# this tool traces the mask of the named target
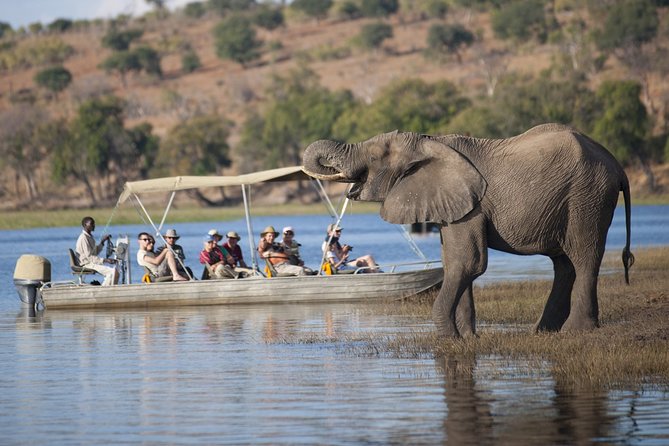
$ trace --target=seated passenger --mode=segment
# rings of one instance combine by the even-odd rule
[[[326,259],[339,271],[350,269],[364,268],[359,272],[372,273],[380,271],[374,258],[370,255],[365,255],[349,260],[349,255],[353,248],[348,245],[341,245],[339,239],[343,228],[339,227],[334,224],[329,224],[327,230],[327,234],[323,243],[322,248],[326,255]]]
[[[102,250],[105,241],[111,239],[111,235],[108,234],[102,237],[100,244],[96,244],[92,233],[95,229],[95,220],[88,216],[83,218],[81,222],[83,229],[77,240],[75,249],[80,265],[85,268],[92,269],[103,275],[105,278],[102,285],[105,286],[117,284],[119,275],[118,271],[115,266],[116,259],[104,258],[97,256]],[[103,265],[106,263],[111,266]]]
[[[185,277],[188,276],[193,277],[192,272],[189,268],[185,266],[185,259],[186,257],[182,246],[175,242],[181,237],[177,233],[175,229],[170,229],[166,231],[163,237],[165,240],[168,246],[162,246],[155,251],[158,256],[162,251],[168,247],[176,254],[176,258],[177,270],[179,274]]]
[[[168,249],[164,249],[160,254],[156,254],[154,250],[155,241],[152,235],[142,231],[138,236],[139,249],[137,253],[137,260],[140,266],[147,268],[155,277],[164,277],[171,276],[174,281],[186,281],[187,279],[179,274],[174,254]]]
[[[222,245],[222,248],[226,250],[232,257],[234,261],[233,265],[236,271],[240,271],[249,274],[252,272],[252,269],[248,267],[244,260],[242,250],[239,244],[240,237],[237,232],[233,231],[229,231],[226,235],[227,235],[227,242]]]
[[[275,230],[273,226],[268,226],[261,233],[261,237],[257,249],[261,257],[268,260],[279,274],[293,275],[298,276],[311,274],[311,270],[297,265],[291,265],[288,254],[285,253],[283,249],[275,240],[279,233]]]
[[[294,230],[292,226],[284,227],[282,231],[283,237],[279,244],[283,248],[283,252],[288,255],[288,260],[291,265],[295,265],[304,267],[304,262],[301,257],[299,250],[301,244],[297,242],[294,238]],[[308,270],[308,274],[313,274],[312,270],[305,267],[306,270]]]
[[[203,242],[204,246],[199,258],[200,263],[204,264],[209,266],[210,276],[214,278],[236,278],[240,275],[233,270],[234,260],[230,254],[216,245],[216,240],[213,236],[208,234],[204,238]]]

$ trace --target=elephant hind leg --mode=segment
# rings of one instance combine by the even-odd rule
[[[461,336],[465,337],[474,336],[476,335],[476,328],[475,326],[476,322],[475,308],[473,298],[472,284],[470,284],[464,291],[458,302],[456,309],[456,326]]]
[[[535,331],[559,331],[569,316],[570,312],[570,306],[571,294],[576,278],[575,268],[569,258],[565,254],[552,258],[554,270],[554,279],[551,291],[541,317],[534,327]]]

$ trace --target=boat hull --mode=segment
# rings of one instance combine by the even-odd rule
[[[443,280],[443,268],[431,268],[421,270],[374,274],[347,274],[328,276],[310,276],[266,278],[256,277],[241,279],[150,283],[119,285],[110,287],[70,284],[53,284],[42,289],[42,298],[47,309],[68,308],[112,308],[203,305],[253,304],[342,301],[397,299],[409,297],[434,286]]]

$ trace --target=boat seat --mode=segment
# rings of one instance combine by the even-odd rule
[[[78,277],[78,283],[83,285],[84,281],[83,278],[87,275],[95,274],[99,274],[97,271],[92,269],[81,266],[77,257],[74,250],[68,248],[70,266],[72,274]]]
[[[171,281],[173,280],[172,276],[163,276],[159,277],[152,273],[150,269],[144,266],[143,268],[144,268],[145,273],[143,277],[142,278],[142,282],[148,283],[165,282]]]
[[[293,274],[287,273],[278,273],[274,267],[274,265],[269,261],[270,260],[266,258],[264,259],[266,264],[265,269],[265,273],[266,277],[270,278],[273,277],[287,277],[294,276]]]

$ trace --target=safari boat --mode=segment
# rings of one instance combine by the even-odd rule
[[[132,283],[131,273],[132,255],[127,237],[118,239],[114,251],[121,270],[122,283],[106,287],[89,284],[82,279],[80,266],[72,265],[73,274],[78,275],[78,281],[50,282],[50,265],[22,266],[17,262],[14,280],[18,288],[32,283],[39,284],[34,291],[19,290],[22,301],[27,305],[52,309],[142,307],[194,305],[258,304],[315,302],[369,301],[409,297],[439,284],[443,278],[441,262],[437,260],[430,261],[424,257],[407,232],[406,237],[414,250],[422,257],[422,261],[399,264],[380,264],[384,272],[367,274],[357,271],[351,274],[326,274],[322,271],[317,275],[306,276],[270,277],[257,262],[249,200],[252,185],[268,182],[310,180],[316,186],[338,225],[348,202],[346,198],[341,212],[337,214],[320,181],[312,179],[297,166],[275,169],[237,176],[179,176],[126,183],[116,206],[133,199],[144,219],[148,221],[157,236],[162,238],[161,230],[177,192],[191,189],[234,186],[241,187],[244,206],[253,274],[246,278],[228,279],[191,280],[180,282]],[[160,224],[155,225],[139,196],[151,193],[171,193]],[[44,277],[32,277],[25,271],[39,271]],[[28,262],[34,262],[36,256],[28,256]]]

